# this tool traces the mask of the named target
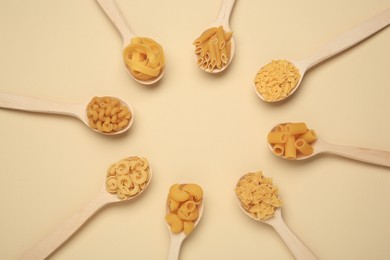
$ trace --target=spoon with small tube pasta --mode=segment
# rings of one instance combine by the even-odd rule
[[[233,8],[235,4],[236,0],[223,0],[218,17],[217,17],[216,21],[211,24],[208,29],[210,28],[222,26],[225,32],[230,32],[231,30],[230,25],[229,23]],[[212,70],[207,69],[203,69],[204,71],[209,73],[216,74],[221,72],[225,70],[230,64],[233,59],[235,52],[235,45],[234,36],[232,35],[230,39],[231,43],[230,56],[228,61],[225,65],[220,68],[216,68]],[[195,54],[195,59],[197,62],[197,57]]]
[[[123,52],[130,43],[132,39],[137,36],[130,30],[121,13],[115,4],[114,0],[97,0],[98,3],[103,10],[112,22],[119,32],[122,38],[123,44]],[[127,66],[126,67],[127,71],[134,80],[144,85],[152,85],[158,82],[163,76],[165,72],[165,66],[163,67],[158,75],[149,79],[139,79],[132,74]]]
[[[290,61],[299,72],[300,76],[295,87],[293,87],[291,91],[284,96],[273,100],[267,100],[259,91],[255,83],[254,86],[255,92],[261,100],[268,102],[276,102],[284,100],[293,94],[299,87],[306,72],[316,65],[350,48],[383,29],[387,27],[390,23],[390,8],[388,8],[369,19],[361,23],[356,26],[327,44],[321,49],[311,56],[303,60],[295,61]]]
[[[41,259],[45,259],[51,255],[54,252],[64,243],[78,230],[96,213],[100,210],[113,203],[124,202],[134,200],[146,190],[152,178],[152,171],[149,165],[148,171],[149,175],[144,187],[136,194],[130,197],[121,200],[116,194],[109,193],[106,188],[106,178],[104,181],[101,190],[96,196],[96,197],[70,218],[59,226],[43,239],[34,245],[33,247],[23,254],[20,260]],[[138,156],[131,156],[133,157],[142,158]]]
[[[283,220],[280,207],[276,208],[273,216],[265,220],[256,217],[246,210],[237,194],[236,194],[236,201],[239,206],[244,213],[251,218],[255,220],[269,225],[273,227],[280,237],[283,240],[290,251],[297,260],[314,260],[318,259],[303,243],[293,232],[286,224]],[[247,175],[243,175],[241,179],[245,177]]]
[[[308,159],[318,154],[323,153],[328,153],[363,162],[387,167],[390,167],[390,152],[376,149],[358,147],[352,146],[348,146],[335,144],[331,144],[319,138],[314,130],[310,130],[316,138],[310,145],[311,145],[313,152],[309,155],[304,155],[298,152],[296,158],[291,159],[284,156],[278,156],[290,160],[301,160]],[[273,145],[268,142],[268,146],[271,151],[275,154]],[[275,126],[271,131],[275,130],[277,126]],[[295,141],[299,143],[299,140]],[[282,123],[282,125],[287,123]]]
[[[170,234],[170,243],[168,255],[167,260],[178,260],[180,254],[181,246],[184,241],[194,230],[189,234],[185,234],[183,230],[181,232],[177,233],[172,232],[171,227],[167,222],[167,224]],[[204,204],[203,198],[202,201],[198,206],[199,214],[196,220],[195,220],[193,229],[195,229],[199,222],[203,214]],[[169,207],[168,203],[167,201],[166,205],[166,213],[167,215],[171,213],[170,207]],[[168,202],[169,195],[167,199]]]
[[[115,98],[120,101],[121,105],[127,107],[128,111],[132,114],[128,124],[122,129],[118,131],[106,132],[101,132],[96,129],[92,128],[89,124],[89,119],[87,115],[89,101],[83,104],[65,104],[39,98],[4,93],[0,93],[0,108],[19,110],[31,112],[51,114],[56,114],[70,116],[74,117],[78,119],[91,129],[101,134],[106,135],[116,135],[121,134],[129,130],[133,122],[133,110],[131,106],[124,101],[118,98]]]

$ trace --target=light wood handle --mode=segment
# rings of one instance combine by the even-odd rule
[[[181,245],[185,237],[184,234],[180,234],[176,235],[171,235],[170,241],[170,245],[168,255],[167,260],[178,260],[179,258],[180,253]]]

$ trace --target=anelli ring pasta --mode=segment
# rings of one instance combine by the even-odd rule
[[[152,79],[158,77],[161,73],[165,65],[165,61],[163,49],[160,44],[159,44],[152,39],[144,37],[134,37],[129,45],[124,48],[123,53],[123,58],[126,65],[131,74],[135,78],[139,80],[147,80]]]

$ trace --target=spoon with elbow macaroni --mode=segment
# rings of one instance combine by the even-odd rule
[[[178,260],[179,258],[181,246],[184,240],[194,229],[198,224],[202,216],[204,204],[203,199],[203,190],[199,185],[191,183],[189,184],[175,184],[170,187],[167,199],[166,214],[165,219],[170,231],[170,246],[167,259],[170,260]]]
[[[101,134],[108,135],[115,135],[123,133],[129,130],[133,122],[133,110],[131,106],[119,98],[106,96],[107,97],[95,97],[86,104],[65,104],[42,99],[40,98],[23,96],[3,93],[0,93],[0,107],[3,108],[18,110],[41,113],[56,114],[65,115],[75,117],[80,120],[91,129]]]
[[[162,46],[151,38],[143,37],[137,37],[128,27],[121,13],[118,9],[114,1],[115,0],[96,0],[118,30],[123,40],[123,50],[122,54],[127,70],[134,80],[144,85],[151,85],[158,82],[164,74],[165,70],[165,61],[164,52]]]
[[[235,43],[229,23],[231,14],[236,1],[237,0],[223,0],[217,20],[211,24],[209,28],[202,33],[193,43],[195,46],[195,59],[198,65],[203,71],[214,74],[222,72],[230,65],[235,53]]]
[[[246,215],[253,219],[267,224],[273,227],[285,243],[296,259],[301,260],[313,260],[318,259],[289,228],[284,221],[281,214],[281,203],[279,199],[277,188],[272,184],[272,179],[263,176],[262,172],[251,172],[253,173],[248,173],[241,177],[237,183],[235,188],[236,200],[239,206]]]
[[[20,258],[24,260],[37,259],[45,259],[61,246],[65,242],[84,224],[97,212],[108,205],[113,203],[130,201],[135,199],[145,191],[151,181],[152,175],[152,171],[146,158],[137,156],[132,156],[123,159],[111,165],[107,171],[103,186],[97,196],[82,209],[74,215],[66,222],[59,226],[46,237],[35,245]]]
[[[299,87],[306,72],[316,65],[355,45],[386,27],[390,24],[390,7],[382,12],[356,26],[347,32],[330,42],[316,53],[306,59],[298,61],[274,60],[262,67],[257,73],[254,80],[254,89],[259,98],[267,102],[276,102],[284,100],[293,94]]]
[[[357,147],[332,144],[325,142],[319,138],[314,130],[307,127],[305,123],[300,122],[298,123],[282,123],[272,128],[272,130],[268,133],[267,140],[269,149],[276,155],[283,158],[291,160],[301,160],[310,158],[321,153],[329,153],[355,160],[361,161],[367,163],[390,167],[390,152],[381,150]]]

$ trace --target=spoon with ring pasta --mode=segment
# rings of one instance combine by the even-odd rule
[[[89,102],[82,104],[65,104],[48,100],[45,100],[40,98],[9,94],[4,93],[0,93],[0,108],[3,108],[33,112],[51,114],[57,114],[75,117],[83,122],[87,126],[91,129],[101,134],[108,135],[115,135],[123,133],[127,131],[131,126],[133,122],[133,116],[130,119],[128,124],[122,129],[118,131],[106,132],[102,132],[89,126],[89,120],[87,115]],[[124,101],[118,98],[115,98],[120,101],[121,105],[127,107],[128,111],[133,115],[133,111],[132,107]]]
[[[284,156],[280,155],[278,156],[285,159],[292,160],[301,160],[308,159],[318,154],[323,153],[328,153],[363,162],[383,166],[390,167],[390,152],[381,150],[366,148],[333,144],[326,142],[318,137],[314,130],[310,130],[316,138],[316,140],[309,144],[313,147],[313,152],[309,155],[304,155],[298,152],[295,159],[290,159]],[[268,143],[269,149],[276,155],[272,144]],[[277,126],[275,126],[271,131],[275,130]],[[282,123],[281,125],[286,123]]]
[[[294,257],[298,260],[314,260],[318,259],[303,243],[292,231],[286,224],[283,219],[280,208],[275,209],[274,216],[266,220],[262,220],[251,215],[243,206],[239,198],[236,193],[236,201],[239,206],[246,215],[255,220],[269,225],[273,227],[274,229],[285,243]],[[242,179],[245,175],[241,177]]]
[[[144,187],[136,194],[126,199],[121,199],[115,194],[109,193],[106,189],[106,178],[104,181],[102,188],[95,198],[86,205],[80,211],[75,214],[64,223],[59,226],[43,239],[36,244],[21,257],[20,260],[41,259],[45,259],[58,249],[62,245],[94,215],[95,213],[113,203],[124,202],[136,199],[140,195],[145,191],[151,180],[152,176],[152,171],[149,165],[148,168],[149,175]],[[137,156],[130,157],[131,158],[142,158]]]
[[[137,36],[130,30],[121,13],[115,4],[114,0],[97,0],[98,3],[120,33],[123,43],[123,51],[129,45],[132,39]],[[144,85],[151,85],[156,83],[163,77],[165,70],[165,66],[160,70],[159,74],[148,79],[140,79],[135,76],[131,73],[129,68],[126,66],[127,71],[134,80]],[[162,48],[161,51],[162,53]]]
[[[300,73],[300,77],[290,92],[285,93],[285,95],[278,98],[267,98],[261,94],[254,83],[254,88],[256,93],[261,100],[268,102],[276,102],[281,101],[292,95],[299,87],[306,72],[316,65],[342,52],[355,45],[386,27],[390,24],[390,7],[380,13],[365,21],[359,24],[345,33],[330,42],[313,55],[303,60],[297,61],[290,61]]]
[[[232,11],[235,4],[236,0],[223,0],[217,20],[210,25],[209,28],[217,27],[222,26],[225,32],[230,32],[231,30],[229,23]],[[215,74],[224,71],[230,64],[234,56],[235,52],[235,45],[234,36],[231,36],[230,40],[231,44],[230,49],[230,54],[229,59],[226,63],[225,65],[220,68],[209,69],[207,68],[200,68],[206,72]],[[198,63],[198,59],[196,53],[195,55],[195,59]]]
[[[170,232],[170,245],[167,260],[178,260],[179,258],[182,243],[191,233],[187,235],[182,231],[181,232],[176,234],[172,232],[169,225],[167,224],[168,228]],[[197,219],[195,220],[194,225],[194,229],[195,229],[199,222],[203,214],[204,203],[202,200],[202,202],[198,207],[199,211],[199,215]],[[167,203],[166,212],[167,215],[171,212]]]

